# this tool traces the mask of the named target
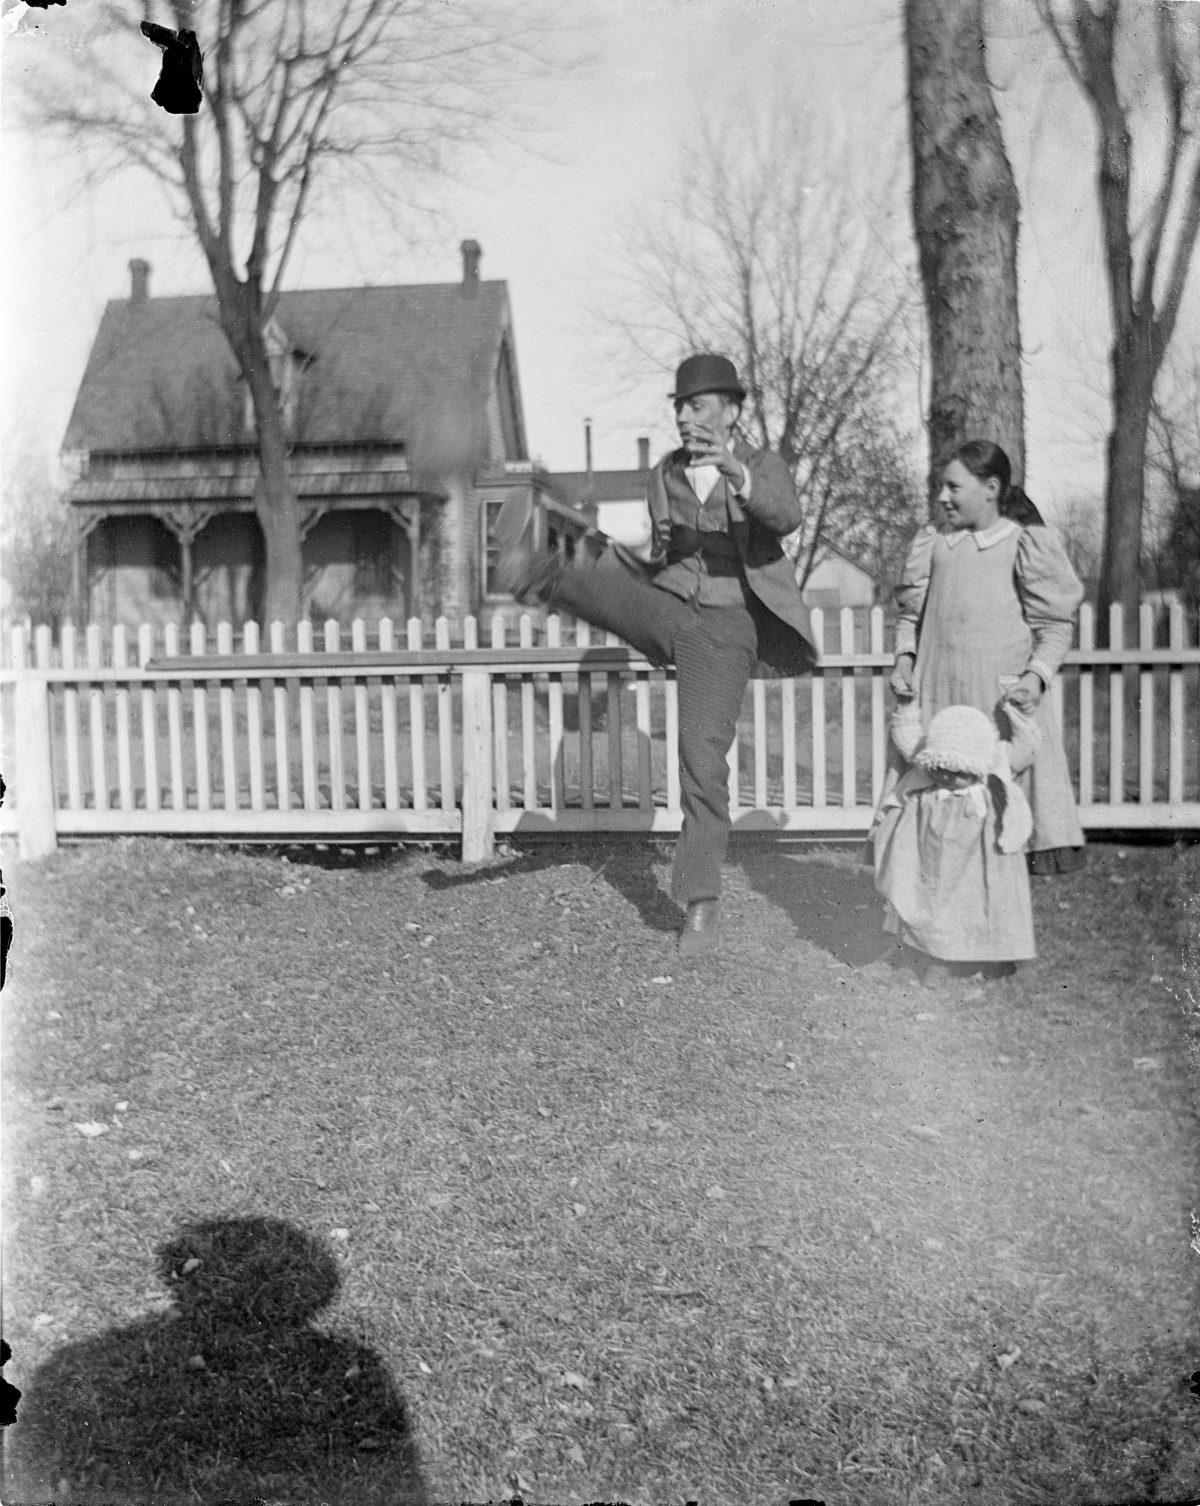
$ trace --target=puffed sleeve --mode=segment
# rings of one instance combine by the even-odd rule
[[[1033,648],[1027,669],[1037,673],[1047,688],[1071,646],[1076,614],[1085,593],[1057,535],[1051,528],[1043,526],[1024,530],[1018,543],[1015,568],[1017,590],[1021,600],[1023,613],[1032,633]]]
[[[899,614],[895,639],[895,652],[897,656],[905,653],[916,654],[918,626],[928,589],[932,549],[938,531],[928,524],[918,532],[912,542],[894,596]]]
[[[1034,719],[1026,716],[1010,703],[1005,703],[1001,709],[1001,716],[1008,724],[1008,736],[999,746],[1006,756],[1009,772],[1013,775],[1019,774],[1031,765],[1035,758],[1042,739],[1040,729]]]
[[[920,711],[915,700],[901,705],[893,712],[890,724],[892,740],[900,754],[907,760],[911,760],[921,740],[922,731]]]

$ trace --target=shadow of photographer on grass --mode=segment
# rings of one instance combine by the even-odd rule
[[[356,1341],[320,1332],[312,1322],[337,1294],[337,1262],[323,1243],[289,1223],[264,1216],[191,1223],[158,1250],[159,1273],[174,1302],[169,1310],[61,1349],[34,1374],[7,1442],[6,1502],[139,1503],[306,1500],[342,1505],[423,1506],[427,1499],[405,1406],[378,1354]]]

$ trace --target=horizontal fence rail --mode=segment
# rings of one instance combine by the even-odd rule
[[[680,826],[675,677],[614,638],[552,618],[509,625],[498,615],[481,644],[479,623],[467,618],[454,645],[449,622],[380,623],[369,644],[365,624],[271,627],[266,645],[253,622],[235,639],[232,627],[113,630],[14,631],[0,678],[5,767],[12,795],[0,812],[0,831],[18,831],[23,855],[40,856],[63,838],[154,833],[248,841],[458,839],[468,861],[490,854],[497,833],[672,832]],[[1111,611],[1106,647],[1098,648],[1092,609],[1081,610],[1078,639],[1051,691],[1086,828],[1200,830],[1200,656],[1196,622],[1175,605],[1166,615],[1145,604],[1129,644],[1120,607]],[[794,680],[751,682],[729,759],[729,785],[734,829],[827,834],[866,831],[885,778],[891,665],[882,608],[812,616],[819,659],[812,673]]]

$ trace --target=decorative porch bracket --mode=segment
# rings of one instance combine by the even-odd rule
[[[180,550],[180,585],[185,621],[190,621],[194,613],[194,581],[193,546],[196,537],[217,514],[218,509],[209,505],[194,505],[176,504],[155,506],[149,510],[176,537]]]

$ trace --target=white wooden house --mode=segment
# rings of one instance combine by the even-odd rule
[[[313,618],[450,617],[513,605],[490,582],[489,528],[501,504],[515,487],[538,502],[546,539],[578,533],[588,521],[549,493],[545,477],[529,458],[507,284],[479,278],[480,246],[465,240],[460,282],[284,292],[266,331],[279,398],[290,437],[305,569],[304,608]],[[253,503],[257,466],[249,396],[220,328],[213,295],[152,298],[148,262],[132,260],[130,297],[107,304],[63,441],[64,456],[75,478],[67,497],[78,525],[75,593],[87,618],[102,625],[255,619],[261,615],[263,550]]]

